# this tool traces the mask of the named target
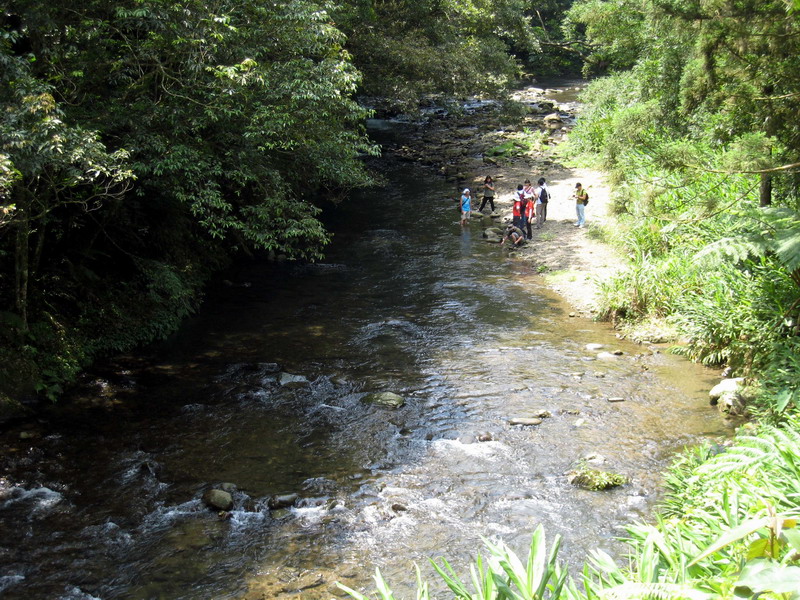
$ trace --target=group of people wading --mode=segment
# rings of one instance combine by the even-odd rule
[[[532,228],[540,229],[547,218],[547,207],[550,197],[545,178],[541,176],[534,187],[529,179],[518,185],[513,195],[512,222],[508,225],[501,244],[510,241],[514,246],[519,245],[532,238]],[[572,198],[576,201],[577,227],[583,227],[585,223],[585,207],[588,203],[588,194],[581,183],[577,183]],[[482,212],[487,202],[494,213],[495,186],[492,176],[486,176],[483,185],[483,196],[478,212]],[[472,197],[470,188],[464,188],[461,197],[461,225],[466,226],[470,221]]]

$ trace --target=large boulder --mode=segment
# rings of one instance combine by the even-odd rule
[[[202,501],[210,508],[219,511],[230,511],[234,506],[232,495],[228,492],[218,489],[210,489],[205,492],[202,497]]]
[[[745,393],[746,384],[743,377],[724,379],[718,384],[711,389],[709,393],[710,403],[718,406],[719,410],[731,415],[741,415],[745,412],[748,399]]]
[[[715,400],[719,400],[723,395],[731,393],[739,393],[744,386],[744,380],[743,376],[738,378],[730,378],[724,379],[710,390],[709,395],[710,399]]]

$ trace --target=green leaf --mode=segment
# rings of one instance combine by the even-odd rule
[[[737,582],[737,588],[746,587],[754,594],[759,594],[767,592],[778,593],[792,593],[800,590],[800,567],[794,566],[783,566],[771,561],[754,561],[748,563],[743,569]]]
[[[742,539],[755,532],[769,525],[770,521],[769,517],[763,517],[746,521],[739,526],[726,532],[711,544],[707,548],[691,561],[686,566],[690,567],[710,555],[735,542]]]
[[[761,538],[751,543],[748,549],[746,556],[747,560],[753,560],[751,559],[770,557],[771,553],[769,552],[770,546],[770,542],[769,538]]]

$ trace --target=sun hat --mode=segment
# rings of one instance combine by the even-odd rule
[[[469,188],[465,188],[462,193],[465,194],[466,194],[470,193],[470,189]]]

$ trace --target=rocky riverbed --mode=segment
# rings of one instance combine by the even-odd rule
[[[590,169],[578,167],[566,160],[561,151],[581,107],[575,99],[583,84],[575,81],[574,85],[552,89],[529,85],[512,96],[525,110],[523,117],[502,116],[503,111],[490,103],[468,105],[464,113],[458,115],[433,111],[422,121],[414,125],[412,131],[402,144],[386,147],[385,151],[405,159],[429,166],[453,183],[453,197],[441,200],[455,202],[461,189],[469,186],[478,205],[482,194],[482,183],[486,175],[494,177],[497,193],[495,203],[497,215],[490,215],[486,206],[483,214],[473,210],[473,228],[490,228],[511,221],[512,191],[527,178],[533,181],[545,176],[551,197],[546,222],[541,230],[533,230],[533,238],[525,247],[513,251],[517,259],[534,263],[548,285],[571,303],[578,315],[590,316],[596,313],[597,284],[625,266],[625,259],[596,235],[602,225],[610,226],[610,191],[603,174]],[[581,182],[590,194],[590,203],[586,208],[587,228],[575,229],[575,206],[571,198],[576,182]]]

